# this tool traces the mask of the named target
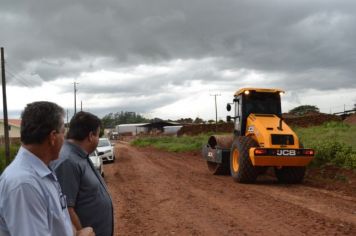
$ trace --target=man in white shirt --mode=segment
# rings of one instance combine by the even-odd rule
[[[95,235],[91,227],[78,231],[73,228],[70,219],[66,203],[66,198],[62,191],[55,174],[48,166],[51,161],[57,159],[64,140],[64,110],[56,104],[49,102],[36,102],[28,104],[22,114],[21,129],[21,139],[22,145],[18,153],[13,161],[5,170],[0,177],[0,236],[17,236],[30,235],[43,236],[41,235],[61,236],[86,235],[91,236]]]

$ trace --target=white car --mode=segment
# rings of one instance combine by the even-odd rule
[[[99,142],[97,148],[97,152],[98,150],[99,155],[102,159],[103,161],[107,161],[114,162],[115,160],[114,148],[112,144],[110,142],[108,138],[99,138]]]
[[[89,155],[89,157],[93,164],[96,170],[97,169],[99,171],[100,175],[104,177],[103,161],[102,159],[99,155],[98,151],[96,149],[94,152]]]

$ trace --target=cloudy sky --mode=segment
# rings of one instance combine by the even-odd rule
[[[285,112],[299,105],[316,105],[325,113],[341,111],[345,108],[350,110],[356,101],[356,1],[298,0],[102,0],[0,0],[0,44],[5,50],[7,89],[9,117],[18,118],[26,103],[39,100],[54,101],[69,111],[69,116],[73,114],[74,100],[73,83],[77,82],[77,110],[82,100],[83,109],[102,116],[110,112],[135,111],[149,118],[178,119],[184,117],[215,119],[214,94],[218,94],[218,117],[223,118],[228,114],[225,109],[226,103],[231,101],[235,91],[242,87],[276,87],[286,90],[282,105]]]

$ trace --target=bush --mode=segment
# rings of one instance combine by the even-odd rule
[[[351,125],[345,124],[341,122],[328,122],[320,126],[316,126],[307,128],[295,128],[299,138],[306,148],[312,148],[317,152],[311,165],[318,166],[329,164],[336,165],[336,166],[349,168],[356,169],[356,125]]]
[[[351,146],[339,142],[335,140],[323,140],[318,142],[311,145],[312,148],[315,149],[316,153],[315,157],[311,165],[318,166],[328,164],[332,164],[336,166],[343,167],[352,168],[356,168],[356,153],[353,151]]]
[[[350,155],[345,159],[344,166],[351,169],[356,169],[356,153],[353,153]]]
[[[5,153],[5,149],[2,145],[2,147],[0,147],[0,175],[2,172],[6,167]],[[14,145],[10,146],[10,163],[13,160],[19,148],[19,145]]]
[[[310,112],[319,113],[319,108],[313,105],[304,105],[296,107],[289,111],[290,114],[299,115],[303,115]]]

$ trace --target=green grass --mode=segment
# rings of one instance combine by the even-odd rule
[[[5,148],[4,146],[0,146],[0,174],[1,174],[3,170],[4,170],[6,166],[5,167],[6,162],[5,157]],[[11,145],[10,148],[10,160],[11,162],[14,158],[20,146],[18,145]]]
[[[352,147],[353,151],[356,151],[356,125],[349,125],[339,122],[329,122],[331,123],[326,123],[320,126],[316,126],[307,128],[292,128],[297,133],[299,138],[300,138],[304,145],[309,144],[313,144],[321,140],[326,141],[330,140],[337,141]]]
[[[316,126],[307,128],[294,128],[300,140],[304,145],[306,147],[312,148],[316,150],[316,155],[313,161],[312,165],[317,166],[321,166],[327,164],[332,164],[341,167],[356,169],[356,125],[350,125],[344,124],[340,122],[329,122],[331,123],[326,123],[320,126]]]
[[[212,134],[202,134],[200,135],[194,136],[172,137],[149,137],[141,138],[134,140],[131,144],[135,146],[142,147],[147,147],[149,146],[168,151],[173,152],[181,152],[196,151],[200,151],[203,145],[206,144],[208,139],[211,135]]]

